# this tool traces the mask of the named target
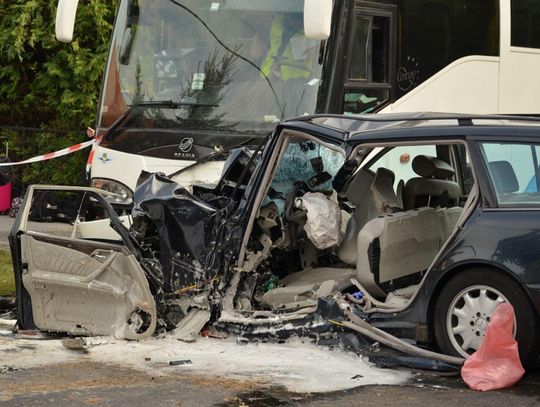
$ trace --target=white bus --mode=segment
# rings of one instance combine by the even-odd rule
[[[346,113],[425,111],[472,113],[539,114],[540,109],[540,1],[536,0],[202,0],[120,0],[97,115],[97,132],[105,135],[93,156],[91,174],[93,185],[119,193],[123,196],[117,203],[129,205],[141,170],[171,174],[216,151],[225,150],[239,144],[254,145],[281,120],[312,113]],[[180,175],[176,180],[184,184],[217,181],[224,161],[212,161]],[[57,18],[57,37],[70,41],[77,0],[60,0]],[[133,108],[120,122],[110,128],[129,108]]]

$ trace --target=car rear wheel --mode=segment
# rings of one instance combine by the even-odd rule
[[[524,365],[533,365],[539,352],[540,344],[540,328],[538,318],[534,309],[522,287],[510,277],[498,271],[489,269],[471,269],[461,273],[447,283],[436,302],[434,314],[434,326],[436,339],[439,346],[444,353],[460,356],[467,357],[479,348],[481,344],[493,312],[498,304],[508,301],[514,308],[516,319],[514,334],[517,340],[521,359]]]

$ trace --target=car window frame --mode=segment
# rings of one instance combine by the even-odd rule
[[[378,137],[366,137],[362,139],[349,140],[351,147],[347,159],[350,159],[358,154],[358,151],[364,147],[370,150],[361,161],[358,168],[362,168],[367,169],[371,166],[391,149],[402,146],[406,146],[447,145],[463,144],[466,148],[466,151],[469,155],[473,169],[475,165],[475,163],[468,136],[465,133],[457,133],[446,135],[442,138],[437,134],[433,134],[433,137],[413,137],[405,136],[401,137],[397,136],[391,139],[382,139]],[[477,182],[476,175],[473,170],[474,181]],[[381,148],[381,150],[374,153],[376,148]]]
[[[482,144],[502,144],[515,145],[519,144],[531,146],[532,145],[540,147],[540,141],[536,138],[515,138],[514,140],[510,139],[510,136],[506,137],[499,136],[488,138],[484,137],[476,138],[475,142],[477,151],[479,155],[484,172],[484,177],[485,183],[489,185],[489,189],[490,201],[485,209],[492,210],[540,210],[540,198],[538,203],[526,203],[520,202],[516,203],[508,202],[500,202],[493,179],[488,167],[488,161],[483,148]]]
[[[241,243],[236,252],[236,266],[239,270],[244,267],[249,238],[252,232],[256,217],[264,198],[268,193],[271,185],[271,181],[286,150],[290,139],[299,138],[310,140],[342,153],[346,162],[349,154],[345,140],[349,133],[327,128],[322,132],[319,126],[291,121],[278,125],[274,131],[264,151],[255,173],[249,181],[244,199],[244,203],[239,205],[240,211],[235,215],[246,220],[243,222]]]
[[[441,145],[441,143],[431,143],[427,142],[424,144],[418,144],[406,145],[408,144],[390,146],[382,147],[382,150],[379,152],[372,158],[364,164],[363,163],[362,168],[369,171],[374,174],[376,173],[372,168],[375,164],[387,154],[393,150],[400,147],[421,147],[432,146],[436,148],[437,145]],[[411,157],[409,162],[412,167],[412,161],[415,159]],[[396,172],[391,168],[383,167],[389,169],[396,174]],[[404,179],[405,183],[409,180],[405,180]],[[451,145],[450,143],[446,145]],[[421,153],[417,155],[422,155]],[[457,173],[455,177],[457,178]],[[419,175],[414,175],[417,177]]]
[[[417,137],[412,137],[408,136],[410,129],[403,130],[404,135],[389,139],[382,139],[379,137],[366,137],[362,140],[350,140],[351,146],[351,151],[347,159],[350,160],[363,148],[367,148],[372,150],[359,165],[355,172],[361,169],[368,169],[372,165],[392,148],[402,146],[441,145],[454,145],[461,144],[465,146],[465,150],[469,157],[471,164],[471,171],[473,179],[473,186],[469,194],[475,190],[474,184],[476,187],[477,193],[482,199],[482,189],[478,186],[481,179],[478,173],[475,155],[477,152],[473,150],[474,146],[469,137],[468,133],[464,131],[457,131],[441,134],[438,128],[430,134],[430,128],[426,127],[421,129],[417,129]],[[463,185],[457,179],[462,175],[456,173],[454,176],[462,191],[463,193]],[[371,155],[376,148],[381,148],[381,151]],[[456,167],[455,170],[463,170]]]
[[[484,159],[480,143],[485,142],[502,143],[506,142],[513,143],[519,143],[540,144],[540,139],[538,136],[539,125],[515,125],[508,124],[499,126],[489,125],[475,125],[470,127],[467,137],[471,154],[472,163],[477,172],[477,180],[482,200],[482,211],[517,211],[521,210],[532,211],[539,211],[540,207],[536,206],[499,206],[494,186],[491,184],[491,180],[485,159]]]

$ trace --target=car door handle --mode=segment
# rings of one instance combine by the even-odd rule
[[[92,252],[91,257],[101,262],[102,262],[106,261],[108,257],[112,255],[112,253],[111,251],[101,250],[96,250]]]
[[[119,252],[108,252],[109,254],[108,258],[93,272],[89,275],[82,279],[81,282],[86,283],[88,283],[95,279],[103,272],[108,268],[117,256]],[[94,254],[100,251],[95,251],[92,255],[91,257],[94,257]]]

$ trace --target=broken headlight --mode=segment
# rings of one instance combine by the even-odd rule
[[[133,193],[128,187],[123,184],[113,180],[100,178],[94,178],[91,182],[91,187],[104,190],[116,194],[116,196],[104,196],[105,200],[112,204],[121,205],[131,205],[133,202]]]

